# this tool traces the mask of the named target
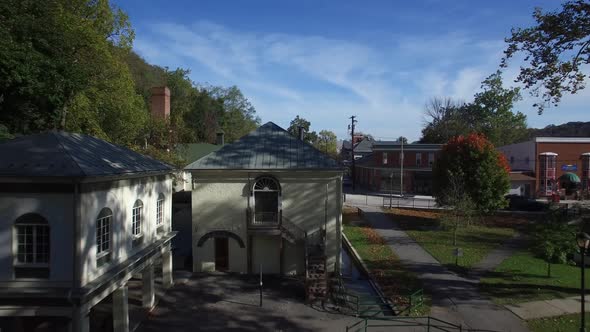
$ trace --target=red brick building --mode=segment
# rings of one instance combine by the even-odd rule
[[[514,172],[525,172],[533,176],[531,195],[538,197],[550,196],[555,193],[560,193],[562,197],[575,198],[581,194],[590,190],[590,137],[538,137],[533,140],[521,143],[504,146],[497,149],[505,154]]]
[[[403,155],[402,152],[402,144],[397,141],[374,141],[371,154],[364,157],[356,161],[356,182],[359,187],[369,190],[375,191],[390,192],[408,194],[432,195],[432,166],[438,155],[442,146],[441,144],[403,144]],[[403,191],[399,189],[403,186]]]

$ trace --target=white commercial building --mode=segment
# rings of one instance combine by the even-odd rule
[[[89,315],[95,305],[107,298],[112,302],[113,330],[117,332],[129,331],[128,298],[127,282],[133,275],[142,276],[143,307],[150,309],[154,304],[154,269],[162,271],[163,286],[172,286],[172,264],[170,242],[174,235],[170,230],[172,183],[171,166],[127,149],[90,136],[60,132],[41,134],[22,137],[0,144],[0,252],[0,328],[4,331],[34,331],[42,323],[45,329],[56,331],[90,331]]]

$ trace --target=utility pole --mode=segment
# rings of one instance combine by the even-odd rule
[[[354,115],[350,117],[351,121],[351,127],[350,125],[351,133],[351,147],[352,175],[352,189],[353,193],[355,191],[355,187],[356,181],[355,176],[356,172],[355,167],[354,144],[354,135],[355,125],[357,121],[355,120],[356,116],[354,116]]]
[[[401,142],[401,146],[400,163],[400,197],[403,197],[403,175],[404,157],[404,143],[402,138]]]

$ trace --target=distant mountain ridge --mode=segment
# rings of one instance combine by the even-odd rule
[[[549,125],[545,127],[540,129],[532,128],[529,129],[529,138],[542,137],[590,137],[590,122],[583,122],[570,122],[559,125]]]

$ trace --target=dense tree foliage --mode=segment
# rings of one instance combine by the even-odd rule
[[[315,144],[318,138],[317,133],[310,130],[311,123],[298,115],[290,122],[290,125],[287,130],[287,131],[297,138],[299,134],[299,127],[303,128],[304,132],[304,140],[311,144]]]
[[[526,116],[520,112],[513,112],[514,103],[521,98],[519,88],[503,88],[502,83],[502,77],[500,72],[496,72],[481,83],[482,91],[475,94],[473,102],[463,103],[447,99],[435,98],[427,105],[425,111],[426,125],[422,131],[421,143],[444,143],[454,136],[467,135],[472,132],[482,133],[497,147],[522,141],[528,138]]]
[[[120,58],[129,51],[134,35],[126,15],[121,11],[110,6],[108,1],[56,0],[41,1],[23,0],[8,0],[0,2],[0,92],[2,97],[0,104],[0,120],[10,132],[26,134],[54,128],[85,132],[125,144],[131,143],[138,129],[145,125],[146,117],[141,100],[135,95],[129,71]]]
[[[508,60],[518,54],[523,54],[526,64],[521,67],[517,81],[522,82],[525,88],[530,90],[532,96],[541,97],[541,102],[535,103],[540,115],[547,105],[558,105],[564,93],[569,93],[573,94],[585,87],[586,67],[590,62],[590,2],[586,0],[575,0],[563,2],[561,11],[551,12],[543,12],[540,8],[536,8],[533,14],[536,23],[533,27],[512,29],[511,37],[505,39],[508,44],[501,66],[506,67]]]
[[[321,151],[333,157],[337,157],[337,138],[336,134],[331,131],[327,130],[320,130],[316,144],[316,148]]]
[[[255,129],[259,122],[255,109],[237,87],[200,87],[189,79],[190,71],[180,68],[173,70],[149,64],[131,50],[134,34],[126,14],[105,0],[50,0],[44,1],[22,0],[8,0],[0,2],[0,116],[0,139],[57,129],[93,135],[126,146],[172,163],[182,164],[172,152],[177,144],[193,142],[214,142],[216,130],[223,129],[229,142]],[[171,107],[170,118],[166,120],[152,119],[149,113],[150,88],[167,85],[171,92]]]
[[[590,122],[569,122],[564,124],[558,125],[549,125],[543,128],[537,129],[529,128],[529,137],[533,138],[534,137],[590,137]]]
[[[328,130],[321,130],[318,135],[315,131],[310,130],[311,126],[311,122],[297,115],[290,123],[290,125],[287,130],[292,136],[298,137],[300,127],[304,129],[304,140],[308,143],[314,146],[319,150],[329,155],[334,158],[338,156],[337,149],[337,138],[336,134]]]
[[[434,194],[438,203],[442,205],[455,205],[454,198],[451,193],[456,192],[453,181],[459,182],[468,198],[473,204],[476,210],[485,213],[505,207],[507,202],[503,196],[508,192],[510,183],[508,175],[509,167],[504,155],[497,151],[491,142],[486,139],[484,135],[473,133],[467,136],[460,136],[452,138],[448,143],[443,146],[441,153],[433,168]]]

